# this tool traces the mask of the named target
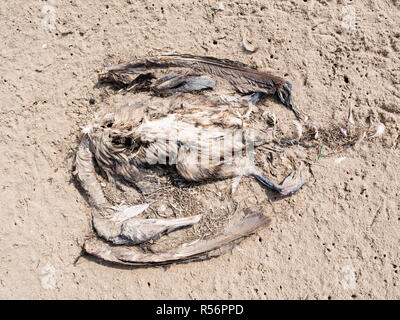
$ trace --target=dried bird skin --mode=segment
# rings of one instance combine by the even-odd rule
[[[94,163],[103,171],[111,182],[118,177],[140,186],[142,177],[138,168],[143,165],[154,164],[161,158],[175,158],[177,172],[187,180],[196,181],[226,178],[251,174],[268,187],[277,189],[283,194],[290,194],[295,192],[304,184],[304,180],[293,183],[285,183],[280,187],[262,176],[252,165],[246,156],[235,156],[235,152],[244,151],[248,145],[242,137],[246,136],[249,143],[261,145],[269,141],[264,132],[260,137],[255,132],[241,129],[237,116],[228,110],[224,110],[223,116],[220,115],[221,110],[210,105],[199,112],[195,107],[190,113],[190,108],[181,113],[172,114],[158,119],[146,120],[135,106],[125,106],[119,109],[113,114],[108,114],[84,132],[76,157],[76,175],[87,193],[91,202],[98,210],[93,212],[93,226],[100,237],[114,244],[134,245],[156,239],[165,233],[171,232],[179,228],[191,226],[200,220],[200,216],[177,219],[142,219],[135,217],[126,217],[122,212],[127,210],[126,206],[117,209],[119,213],[109,205],[104,196],[100,185],[95,176]],[[209,145],[220,140],[226,140],[224,147],[219,150],[209,149]],[[202,161],[196,156],[200,153],[207,159],[216,159],[216,162]],[[127,139],[131,142],[128,146],[121,142]],[[199,119],[206,119],[204,123],[199,124]],[[185,146],[190,146],[192,156]],[[127,219],[118,219],[119,215]]]
[[[282,103],[293,111],[299,119],[300,113],[291,99],[291,84],[283,79],[254,69],[242,63],[224,59],[186,55],[170,55],[145,58],[115,67],[98,77],[100,81],[113,83],[127,90],[137,91],[146,90],[166,97],[165,102],[169,109],[168,114],[147,118],[144,110],[157,110],[157,105],[152,106],[150,100],[123,107],[95,121],[93,125],[84,129],[80,145],[77,152],[75,173],[94,208],[92,212],[93,224],[98,236],[114,245],[98,240],[90,240],[85,243],[85,251],[108,261],[140,266],[204,260],[224,253],[244,238],[270,222],[269,218],[259,214],[248,215],[238,224],[212,240],[200,241],[164,252],[147,254],[116,245],[135,245],[159,238],[163,234],[195,224],[201,219],[200,215],[176,219],[143,219],[138,217],[149,205],[112,207],[105,198],[101,186],[97,180],[95,166],[112,183],[118,179],[135,184],[144,194],[149,189],[141,167],[159,163],[160,159],[168,159],[168,164],[174,164],[178,173],[188,181],[232,178],[251,175],[264,185],[284,195],[295,193],[304,185],[305,181],[299,172],[293,172],[280,186],[264,177],[252,164],[253,148],[271,141],[272,137],[243,126],[243,117],[232,110],[232,105],[250,105],[249,111],[266,94],[276,94]],[[221,77],[228,81],[238,92],[251,95],[240,100],[217,96],[203,96],[187,95],[183,96],[178,92],[195,92],[213,88],[216,80],[191,72],[193,71]],[[190,68],[190,73],[175,72],[156,78],[151,70],[171,67]],[[224,141],[223,147],[214,149],[209,145],[218,145],[219,141]]]

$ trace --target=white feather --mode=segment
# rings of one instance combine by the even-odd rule
[[[232,181],[231,193],[234,194],[238,186],[238,185],[242,178],[242,175],[240,175],[238,176],[233,178]]]
[[[143,212],[148,208],[149,204],[145,203],[146,204],[142,204],[133,206],[129,206],[125,205],[118,207],[111,207],[117,212],[109,219],[115,222],[122,222],[131,218],[137,216]]]
[[[352,106],[350,103],[349,109],[349,113],[348,120],[350,124],[354,125],[355,121],[354,123],[352,108]]]
[[[370,136],[373,137],[378,137],[382,135],[384,133],[385,129],[385,125],[381,123],[378,123],[376,130],[376,132]]]
[[[300,122],[296,120],[294,120],[293,123],[295,126],[296,127],[297,139],[300,139],[302,135],[302,126]]]

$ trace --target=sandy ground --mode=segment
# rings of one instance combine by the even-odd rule
[[[67,299],[205,299],[371,299],[400,298],[400,202],[399,144],[400,98],[400,2],[396,0],[372,1],[327,0],[222,2],[206,1],[103,1],[18,1],[5,1],[0,8],[0,35],[2,44],[0,58],[0,204],[0,298]],[[295,196],[264,205],[273,221],[270,227],[247,239],[230,253],[213,260],[165,268],[135,269],[104,264],[84,256],[74,265],[84,239],[91,234],[89,207],[72,182],[71,171],[80,130],[98,110],[113,104],[115,98],[94,87],[98,72],[112,64],[135,56],[173,51],[230,58],[252,64],[286,77],[292,82],[296,103],[316,122],[340,122],[347,118],[349,106],[353,106],[355,122],[366,123],[372,119],[385,123],[386,131],[382,137],[365,141],[355,148],[337,156],[347,157],[338,164],[333,157],[322,157],[313,167],[306,186]],[[245,53],[240,43],[244,32],[260,49],[255,53]],[[290,117],[290,113],[270,99],[265,106]]]

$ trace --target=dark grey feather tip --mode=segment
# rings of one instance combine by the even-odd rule
[[[277,95],[281,103],[294,112],[295,116],[299,119],[303,118],[302,117],[299,110],[298,109],[294,103],[292,97],[292,84],[289,82],[287,80],[281,88],[277,90]]]

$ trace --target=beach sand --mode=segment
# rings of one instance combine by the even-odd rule
[[[0,36],[2,44],[0,58],[0,299],[346,299],[400,299],[400,172],[399,126],[400,119],[400,2],[396,0],[372,1],[319,0],[289,1],[149,1],[117,0],[25,1],[5,1],[0,8]],[[213,260],[166,267],[136,269],[107,264],[86,256],[78,260],[84,240],[92,235],[89,206],[72,181],[73,160],[81,129],[102,109],[129,101],[129,95],[108,95],[104,89],[95,88],[98,74],[107,67],[134,57],[169,52],[189,53],[237,60],[284,77],[292,82],[296,104],[316,123],[340,123],[345,122],[351,105],[355,122],[367,125],[371,120],[385,124],[385,133],[377,139],[367,139],[354,148],[332,157],[321,157],[313,166],[305,187],[294,196],[263,205],[272,220],[271,226],[245,240],[231,252]],[[278,116],[293,120],[293,114],[271,98],[262,107],[274,111]],[[260,48],[255,53],[245,52],[241,43],[243,35]],[[243,195],[249,200],[262,201],[263,188],[258,186],[258,195]]]

